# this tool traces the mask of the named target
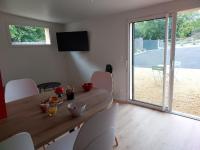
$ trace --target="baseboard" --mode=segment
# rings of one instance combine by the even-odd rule
[[[148,104],[134,100],[135,101],[127,100],[115,99],[113,100],[115,103],[124,104],[130,104],[135,105],[146,108],[160,111],[164,111],[162,109],[162,107],[156,105]]]
[[[124,104],[129,104],[131,103],[127,100],[114,99],[113,101],[117,103]]]

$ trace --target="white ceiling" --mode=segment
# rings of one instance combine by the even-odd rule
[[[0,0],[0,11],[21,16],[37,19],[42,20],[53,22],[60,22],[65,23],[71,21],[82,19],[88,19],[86,18],[101,16],[111,14],[118,13],[130,10],[132,10],[149,6],[157,4],[166,2],[172,0]]]

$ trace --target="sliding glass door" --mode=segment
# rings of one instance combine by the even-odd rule
[[[164,17],[158,17],[136,21],[130,24],[130,66],[130,99],[139,104],[149,106],[157,106],[163,110],[179,113],[184,115],[200,117],[200,62],[200,9],[193,10],[189,10],[171,14]]]
[[[133,100],[141,102],[158,106],[163,106],[165,84],[166,70],[166,62],[167,64],[166,55],[167,51],[166,46],[166,24],[168,24],[168,18],[164,17],[162,18],[158,18],[149,20],[145,20],[132,23],[132,60],[132,74],[133,86],[132,90],[133,96]]]
[[[193,9],[195,10],[190,10],[179,12],[178,11],[176,25],[177,26],[176,31],[176,46],[175,50],[174,69],[174,79],[173,96],[172,111],[180,112],[188,115],[199,116],[200,116],[200,9]]]

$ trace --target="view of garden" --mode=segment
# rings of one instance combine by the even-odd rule
[[[24,26],[14,25],[9,25],[9,29],[12,43],[17,43],[21,42],[24,43],[33,42],[33,43],[35,42],[44,43],[46,42],[45,33],[45,28],[41,27]]]
[[[199,78],[200,72],[200,11],[199,10],[195,10],[191,11],[187,11],[178,13],[177,19],[176,40],[175,60],[174,81],[173,109],[174,111],[178,111],[189,114],[196,115],[200,116],[200,80]],[[161,18],[160,19],[148,20],[134,23],[134,98],[141,101],[157,105],[162,105],[163,89],[163,65],[164,53],[165,31],[165,19]],[[171,18],[169,18],[169,38],[167,54],[166,79],[169,80],[169,57],[171,41]]]
[[[199,44],[200,38],[200,12],[198,11],[189,11],[191,12],[187,12],[179,13],[177,19],[177,28],[176,32],[177,44],[183,45],[186,44]],[[143,38],[143,40],[159,40],[165,39],[165,20],[163,19],[156,19],[154,20],[138,22],[135,24],[134,37],[135,39],[139,38]],[[169,29],[170,29],[169,33],[171,33],[171,18],[169,18]],[[171,39],[171,34],[169,34],[169,39]],[[142,50],[140,49],[136,49],[136,51],[138,50]]]

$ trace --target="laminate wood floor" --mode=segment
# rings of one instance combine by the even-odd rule
[[[162,112],[157,111],[141,107],[130,104],[120,104],[117,116],[117,135],[119,142],[119,146],[114,150],[200,150],[200,121],[198,121],[179,116]]]

